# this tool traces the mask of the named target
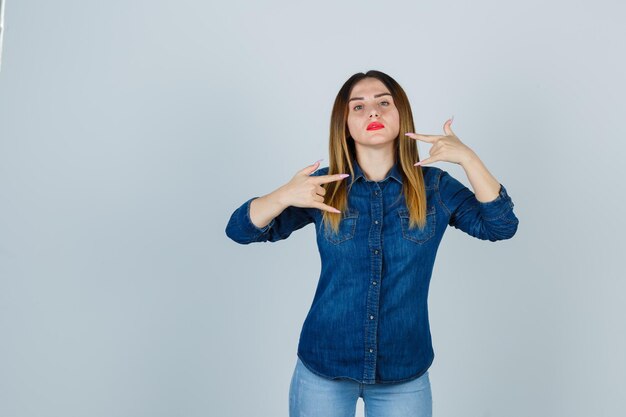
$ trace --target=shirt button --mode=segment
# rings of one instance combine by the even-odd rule
[[[372,315],[370,315],[370,319],[373,319],[375,317]]]
[[[378,220],[375,220],[374,223],[377,224],[379,223]]]
[[[373,285],[376,285],[376,281],[373,281]]]
[[[371,354],[373,351],[373,349],[370,348],[369,351]]]
[[[380,252],[377,250],[375,250],[374,253],[377,254]]]
[[[375,191],[375,195],[378,195],[379,194],[378,191]]]

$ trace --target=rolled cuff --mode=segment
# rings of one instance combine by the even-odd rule
[[[482,216],[486,220],[495,220],[507,214],[514,206],[514,204],[504,185],[500,184],[500,189],[498,195],[494,200],[487,202],[478,201]]]
[[[244,210],[241,211],[241,215],[238,223],[242,231],[246,235],[254,235],[255,237],[263,234],[267,232],[275,223],[275,219],[272,219],[269,224],[262,228],[257,227],[251,220],[250,213],[250,206],[252,201],[260,196],[256,196],[251,198],[244,203]]]

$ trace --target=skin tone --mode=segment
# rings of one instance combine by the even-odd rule
[[[348,119],[347,123],[350,135],[354,140],[358,163],[369,180],[378,181],[384,179],[393,165],[394,157],[394,144],[399,132],[399,113],[394,103],[393,98],[384,83],[374,78],[365,78],[354,85],[350,97]],[[426,135],[407,132],[406,137],[432,144],[429,153],[430,157],[419,162],[414,165],[425,165],[441,161],[459,164],[464,168],[478,201],[489,202],[496,198],[500,189],[500,183],[489,172],[477,155],[455,135],[451,128],[453,117],[444,123],[444,135]],[[367,125],[374,121],[382,123],[385,127],[378,130],[367,130]]]
[[[356,157],[358,163],[367,178],[373,181],[383,180],[394,164],[394,143],[399,133],[399,113],[394,103],[393,97],[385,85],[376,78],[365,78],[356,83],[352,89],[349,100],[349,109],[347,123],[349,132],[355,143]],[[378,122],[384,125],[384,128],[375,130],[367,130],[367,126],[373,122]]]
[[[293,178],[286,184],[269,194],[252,200],[250,207],[250,217],[253,224],[260,228],[264,227],[289,206],[316,208],[333,212],[340,213],[336,208],[324,204],[324,196],[326,192],[321,184],[342,180],[350,175],[348,174],[322,175],[313,177],[309,176],[318,168],[320,160],[312,164],[297,172]]]
[[[394,161],[394,143],[399,133],[399,113],[389,91],[382,82],[374,78],[365,78],[354,85],[350,95],[347,124],[349,132],[355,143],[356,157],[359,165],[368,179],[374,181],[381,181],[392,168]],[[321,184],[343,180],[348,174],[325,175],[313,177],[309,176],[319,167],[319,160],[297,172],[289,182],[267,195],[252,200],[250,207],[250,219],[259,228],[264,227],[289,206],[314,208],[339,213],[337,209],[324,204],[325,191]],[[426,142],[432,145],[429,151],[429,157],[414,165],[424,165],[441,161],[459,164],[465,170],[478,202],[488,202],[494,200],[500,191],[500,182],[492,176],[477,155],[455,135],[451,128],[452,118],[444,123],[444,135],[429,135],[414,133],[406,133],[406,138]],[[367,126],[372,122],[384,124],[384,128],[376,130],[367,130]]]
[[[407,137],[429,143],[432,145],[429,151],[429,157],[415,164],[421,166],[440,161],[455,163],[461,165],[465,172],[470,182],[477,200],[480,202],[490,202],[497,198],[500,190],[500,183],[487,169],[483,162],[479,159],[478,155],[467,146],[461,142],[451,129],[453,117],[445,122],[443,127],[445,135],[429,135],[413,133],[406,133]]]

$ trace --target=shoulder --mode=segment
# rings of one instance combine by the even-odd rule
[[[441,176],[445,171],[440,168],[432,166],[422,166],[422,172],[424,179],[425,188],[430,189],[430,188],[435,189],[439,187],[439,183]]]
[[[431,167],[433,170],[433,175],[434,189],[444,198],[458,194],[459,192],[468,190],[464,183],[460,181],[447,171],[443,169],[435,167]]]

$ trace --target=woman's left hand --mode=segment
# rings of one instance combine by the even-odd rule
[[[461,165],[475,155],[473,151],[459,140],[450,127],[453,119],[453,117],[444,123],[444,131],[447,135],[425,135],[413,133],[406,133],[406,137],[427,142],[432,144],[429,153],[430,157],[423,160],[415,164],[415,166],[427,164],[440,161],[444,161],[454,163]]]

